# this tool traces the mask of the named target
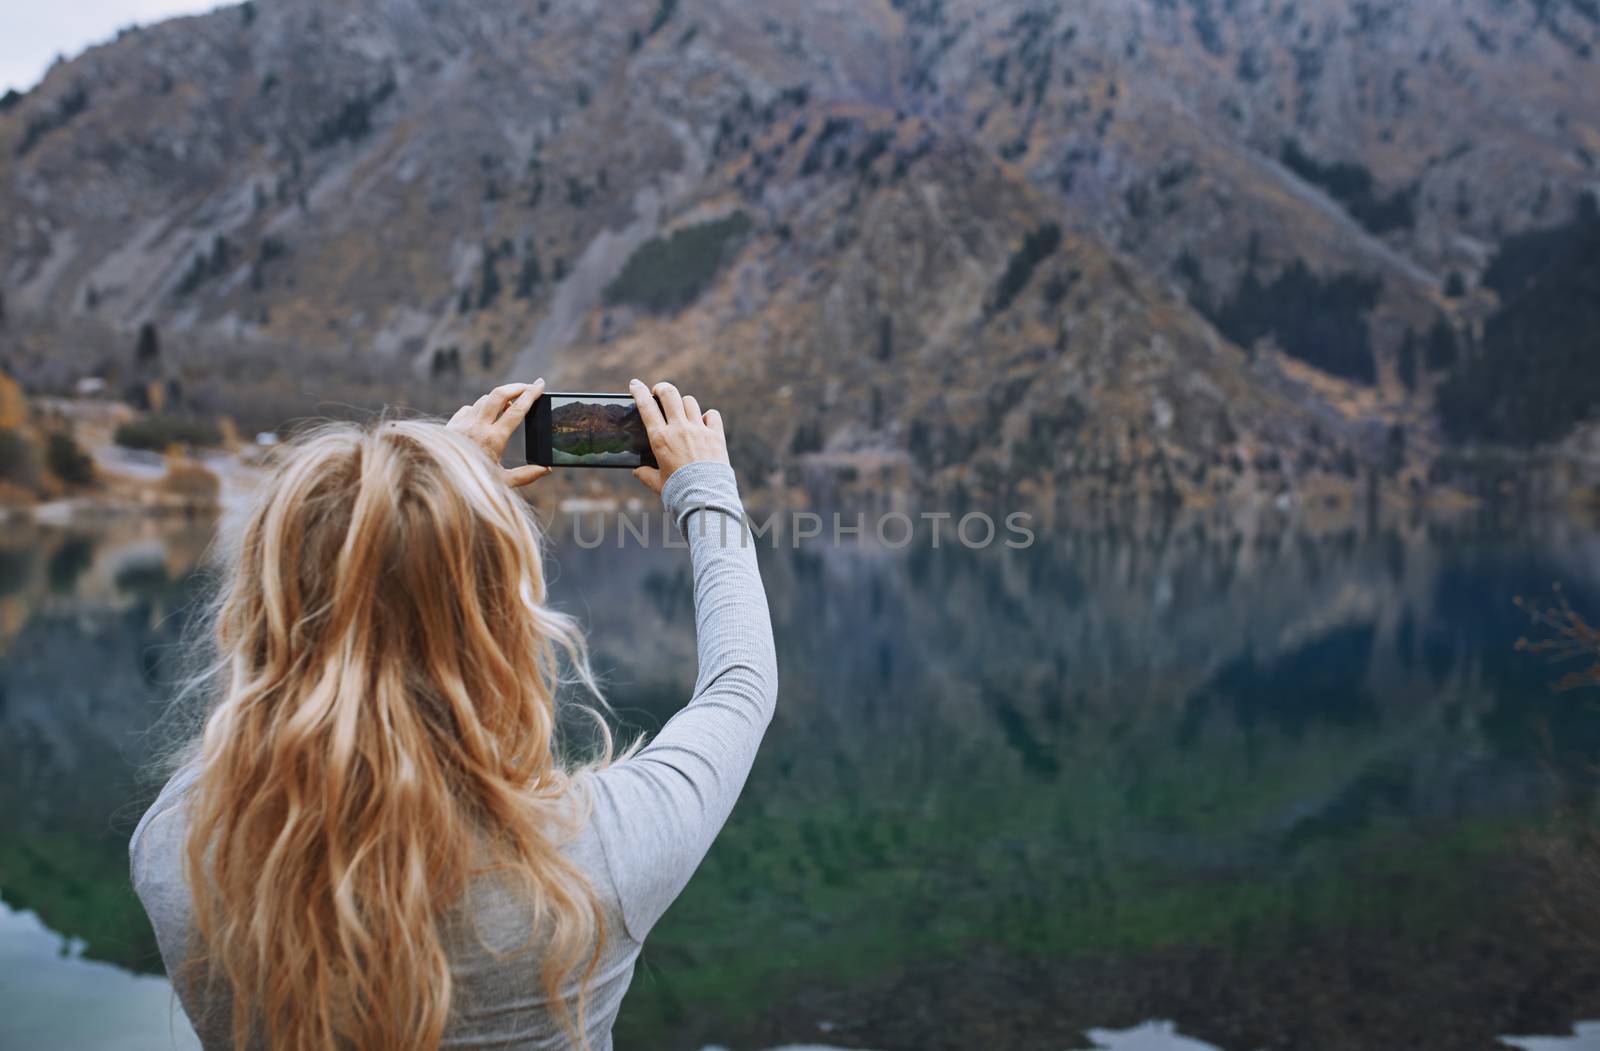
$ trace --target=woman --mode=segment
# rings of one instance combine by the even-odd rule
[[[573,769],[553,754],[559,657],[592,687],[575,623],[546,606],[539,535],[525,503],[512,492],[550,469],[499,467],[504,444],[543,391],[543,381],[499,387],[445,424],[417,421],[328,426],[289,446],[231,542],[216,618],[217,683],[200,738],[137,828],[130,846],[134,885],[154,924],[165,965],[206,1048],[604,1048],[644,939],[699,863],[739,794],[776,700],[776,672],[770,622],[751,544],[741,543],[741,507],[719,417],[664,382],[651,390],[631,382],[659,467],[637,469],[687,535],[694,574],[700,673],[690,702],[643,748],[620,757]]]

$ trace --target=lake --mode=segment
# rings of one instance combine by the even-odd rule
[[[780,708],[739,807],[700,871],[648,943],[616,1032],[619,1048],[764,1048],[789,1042],[886,1049],[1096,1047],[1089,1031],[1170,1032],[1173,1047],[1489,1049],[1502,1034],[1561,1034],[1600,1014],[1600,862],[1581,836],[1592,827],[1600,721],[1593,694],[1551,689],[1568,669],[1514,648],[1534,627],[1512,599],[1548,597],[1557,581],[1576,608],[1600,616],[1600,531],[1564,518],[1502,523],[1479,516],[1303,523],[1267,514],[1254,519],[1151,519],[1134,526],[1042,524],[1026,549],[919,540],[901,549],[818,540],[761,552],[783,674]],[[210,526],[127,519],[91,529],[7,524],[0,545],[0,1011],[0,1046],[171,1047],[169,1000],[151,933],[127,882],[126,838],[157,787],[144,774],[171,679]],[[685,551],[609,543],[586,550],[568,536],[554,545],[552,598],[587,621],[612,702],[628,726],[654,729],[685,699],[694,677],[690,579]]]

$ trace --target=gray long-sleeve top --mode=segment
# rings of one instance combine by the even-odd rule
[[[699,671],[692,698],[639,753],[579,781],[593,796],[592,816],[564,852],[590,880],[605,910],[607,938],[590,993],[587,1034],[594,1051],[611,1049],[611,1030],[646,936],[692,875],[726,820],[742,788],[774,709],[778,679],[769,614],[750,537],[745,536],[734,473],[725,465],[699,461],[674,471],[663,488],[663,503],[686,535],[693,567]],[[455,987],[443,1048],[547,1049],[570,1045],[541,992],[537,946],[526,947],[531,920],[527,905],[491,884],[469,894],[471,915],[444,917]],[[138,825],[130,844],[134,886],[153,923],[167,972],[174,975],[187,956],[191,901],[183,870],[185,799],[198,771],[191,768],[176,773]],[[230,1045],[229,1004],[198,1002],[178,982],[186,1010],[208,1050]],[[576,986],[567,991],[568,1006],[576,1009]]]

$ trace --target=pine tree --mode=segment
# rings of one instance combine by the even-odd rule
[[[526,247],[526,251],[516,283],[515,297],[519,299],[530,299],[535,288],[542,280],[542,271],[537,254],[531,241]]]
[[[1457,344],[1454,331],[1449,323],[1441,319],[1436,321],[1429,333],[1426,351],[1426,362],[1428,369],[1436,371],[1448,369],[1454,365],[1457,357]]]
[[[1405,465],[1407,445],[1405,427],[1400,424],[1393,424],[1390,429],[1387,436],[1384,457],[1384,469],[1386,474],[1393,475],[1399,472]]]
[[[436,348],[432,355],[430,366],[431,375],[436,378],[446,374],[460,375],[461,367],[460,347],[456,346],[445,348]]]
[[[141,327],[138,334],[135,355],[135,361],[142,365],[153,363],[160,358],[160,349],[158,333],[156,327],[153,322],[146,322]]]
[[[1397,368],[1399,378],[1408,391],[1415,391],[1417,380],[1417,358],[1415,340],[1412,330],[1408,329],[1399,350]]]
[[[501,290],[501,283],[497,270],[498,257],[494,250],[486,247],[482,260],[481,277],[477,305],[480,310],[492,304]]]

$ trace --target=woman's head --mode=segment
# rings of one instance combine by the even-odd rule
[[[583,878],[555,849],[570,824],[569,776],[553,754],[559,664],[564,657],[587,679],[580,636],[571,620],[546,608],[538,532],[529,512],[479,445],[435,422],[390,419],[370,426],[329,425],[287,445],[250,510],[225,539],[225,578],[215,615],[216,681],[200,744],[202,771],[191,813],[187,866],[196,907],[196,965],[231,987],[237,1036],[260,1026],[273,1046],[432,1047],[443,1031],[450,1000],[450,976],[439,921],[443,909],[463,894],[474,874],[489,870],[524,887],[539,915],[546,991],[553,994],[586,960],[592,968],[602,934],[599,907]]]

